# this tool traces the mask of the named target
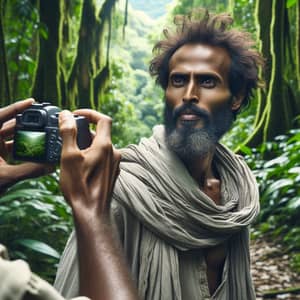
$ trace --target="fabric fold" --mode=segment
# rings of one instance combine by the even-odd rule
[[[143,139],[138,146],[132,145],[122,151],[121,173],[115,187],[113,199],[130,210],[145,227],[144,231],[141,237],[142,241],[140,262],[141,278],[139,278],[139,290],[143,299],[162,299],[166,300],[181,299],[177,251],[212,247],[229,240],[228,269],[228,277],[221,290],[217,291],[215,299],[255,299],[254,291],[250,275],[249,240],[248,227],[255,219],[259,211],[259,195],[255,178],[242,158],[234,154],[222,145],[218,144],[213,162],[221,178],[221,193],[222,205],[218,205],[203,192],[179,159],[169,150],[164,141],[164,130],[163,126],[157,126],[152,137],[148,139]],[[160,296],[161,284],[166,292]],[[244,286],[243,293],[240,286]]]

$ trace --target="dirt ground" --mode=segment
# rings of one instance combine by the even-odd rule
[[[257,239],[251,242],[251,249],[250,247],[252,266],[252,275],[256,290],[257,300],[274,299],[278,299],[293,300],[300,299],[300,275],[296,273],[291,269],[290,264],[292,257],[283,253],[282,246],[279,244],[269,240],[261,239]],[[289,288],[295,288],[295,286],[299,288],[298,294],[284,293],[278,295],[272,298],[271,296],[264,296],[264,292],[272,290],[285,290]]]

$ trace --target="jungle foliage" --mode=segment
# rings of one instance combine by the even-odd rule
[[[300,221],[299,217],[300,211],[300,129],[294,129],[289,131],[284,135],[278,135],[271,141],[262,144],[256,148],[252,148],[244,147],[245,159],[256,176],[260,189],[260,194],[261,212],[254,231],[253,236],[265,234],[284,243],[288,252],[294,252],[292,265],[300,272]]]
[[[0,197],[0,230],[1,242],[8,248],[11,259],[21,258],[29,262],[32,269],[44,278],[51,282],[53,281],[56,270],[56,266],[67,237],[70,233],[72,226],[71,212],[59,190],[58,181],[58,174],[55,173],[50,176],[46,176],[37,180],[26,180],[15,185]]]

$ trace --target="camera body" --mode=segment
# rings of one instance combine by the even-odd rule
[[[61,153],[62,141],[59,133],[58,116],[61,109],[48,103],[34,103],[22,113],[16,116],[16,122],[13,152],[13,157],[17,160],[37,162],[55,163],[59,162]],[[89,121],[84,117],[74,115],[77,127],[77,143],[79,148],[82,149],[86,148],[91,144],[92,138],[89,129]]]

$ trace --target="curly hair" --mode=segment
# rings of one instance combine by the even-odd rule
[[[264,60],[258,51],[254,49],[255,42],[252,39],[249,33],[230,28],[233,21],[232,17],[226,13],[215,15],[210,13],[205,9],[197,9],[186,15],[179,15],[174,18],[175,30],[163,29],[164,38],[155,44],[153,51],[156,55],[150,62],[150,74],[156,78],[156,81],[165,91],[168,85],[169,69],[169,62],[173,54],[182,46],[186,44],[204,44],[223,48],[227,50],[231,59],[231,63],[229,73],[229,88],[233,96],[243,93],[244,97],[241,106],[246,107],[248,105],[253,94],[253,90],[264,85],[262,81],[258,77],[259,67],[264,65]]]

